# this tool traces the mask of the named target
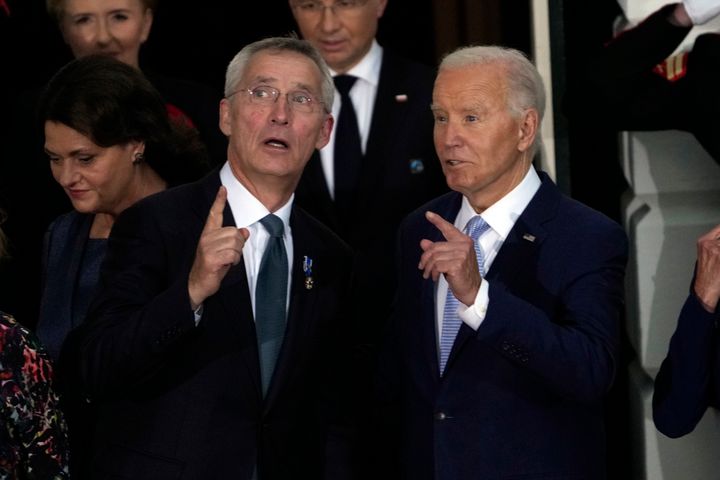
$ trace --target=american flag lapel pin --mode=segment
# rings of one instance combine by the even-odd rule
[[[404,103],[408,101],[408,96],[405,94],[399,94],[395,95],[395,101],[398,103]]]
[[[525,233],[522,238],[530,242],[534,242],[536,238],[534,235],[527,233]]]

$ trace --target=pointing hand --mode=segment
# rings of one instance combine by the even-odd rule
[[[469,306],[474,302],[481,284],[481,279],[472,238],[460,231],[452,224],[433,212],[427,212],[426,217],[443,235],[446,241],[435,242],[425,239],[421,240],[420,245],[423,251],[418,268],[423,271],[423,278],[431,278],[436,282],[440,274],[444,274],[450,288],[457,299],[464,304]]]
[[[192,308],[196,309],[206,298],[216,293],[222,280],[232,266],[237,264],[242,259],[242,249],[250,233],[247,229],[228,226],[223,228],[223,213],[227,199],[227,191],[225,187],[221,186],[211,207],[197,247],[194,261],[189,275],[188,288]]]

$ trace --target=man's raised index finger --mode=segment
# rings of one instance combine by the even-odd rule
[[[211,207],[205,224],[204,231],[222,228],[223,220],[223,213],[227,198],[227,191],[224,186],[220,186],[215,199]]]
[[[441,231],[446,240],[451,240],[463,237],[465,234],[454,226],[455,225],[451,223],[442,218],[441,216],[431,211],[427,211],[425,215],[428,220]]]

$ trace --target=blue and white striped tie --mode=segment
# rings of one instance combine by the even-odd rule
[[[461,324],[461,320],[458,314],[459,301],[453,294],[451,289],[448,287],[446,300],[443,313],[443,323],[440,344],[440,373],[443,374],[449,356],[453,345]],[[479,244],[478,239],[483,233],[489,229],[489,225],[484,221],[480,215],[476,215],[470,219],[465,227],[464,232],[473,239],[478,266],[481,276],[485,277],[484,264],[484,254]]]

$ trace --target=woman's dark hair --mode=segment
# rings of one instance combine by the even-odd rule
[[[73,60],[60,69],[50,80],[43,93],[39,103],[38,116],[41,128],[47,120],[61,123],[85,135],[100,147],[106,148],[134,141],[141,141],[145,143],[144,160],[170,187],[198,179],[209,170],[208,154],[196,130],[180,121],[171,120],[164,101],[159,93],[140,71],[111,57],[96,55],[91,55]]]

